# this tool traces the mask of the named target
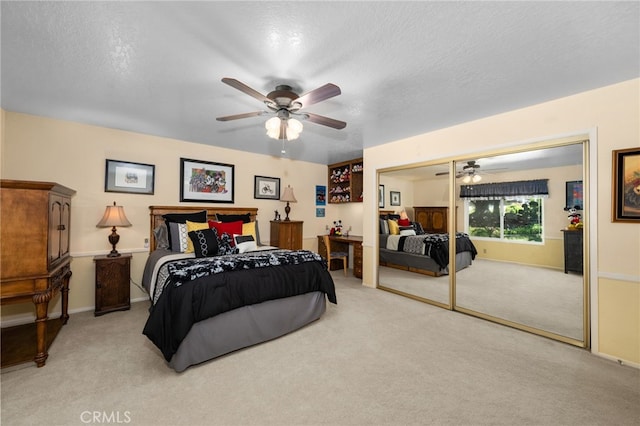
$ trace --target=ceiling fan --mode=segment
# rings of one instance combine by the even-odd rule
[[[476,171],[480,168],[480,165],[475,162],[474,160],[470,160],[456,175],[456,178],[460,178],[466,176],[471,176],[476,175]],[[436,176],[447,175],[449,174],[449,171],[445,171],[443,172],[439,172],[435,174]]]
[[[480,165],[474,160],[469,160],[463,167],[460,171],[456,173],[456,178],[463,178],[463,183],[468,183],[472,182],[475,183],[479,182],[482,178],[479,173]],[[444,172],[439,172],[435,174],[436,176],[447,175],[450,173],[446,171]],[[505,170],[503,169],[485,169],[484,172],[500,170]]]
[[[301,112],[302,109],[341,94],[340,88],[332,83],[328,83],[316,89],[301,95],[296,94],[289,85],[277,85],[274,91],[269,92],[266,96],[237,80],[232,78],[223,78],[222,82],[255,98],[264,103],[268,110],[258,111],[221,117],[217,117],[217,121],[228,121],[258,116],[275,115],[265,123],[268,135],[275,139],[285,139],[289,140],[296,139],[302,130],[302,125],[297,119],[303,120],[337,129],[342,129],[346,127],[346,122],[341,121],[309,112]]]

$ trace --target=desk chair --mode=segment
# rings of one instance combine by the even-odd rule
[[[327,253],[328,269],[330,270],[331,261],[334,259],[342,259],[343,263],[343,267],[345,276],[347,276],[348,264],[348,252],[332,252],[331,249],[330,240],[328,235],[324,235],[323,238]]]

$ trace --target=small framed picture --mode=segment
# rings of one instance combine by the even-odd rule
[[[267,177],[263,176],[254,176],[254,199],[266,199],[279,200],[280,196],[280,178]]]
[[[390,191],[390,205],[393,206],[400,206],[401,204],[401,193],[396,191]]]
[[[105,192],[133,193],[150,195],[154,195],[154,188],[155,166],[148,164],[130,162],[107,159],[105,171]]]
[[[325,217],[325,208],[321,207],[317,207],[316,210],[316,217]]]
[[[583,210],[583,183],[580,179],[580,181],[570,181],[566,182],[566,203],[565,210],[570,210],[568,209],[574,208],[577,210]]]
[[[385,206],[385,201],[384,197],[385,193],[385,189],[384,185],[379,185],[378,199],[379,201],[379,208],[384,208]]]
[[[320,185],[316,185],[316,189],[315,202],[316,206],[322,206],[326,205],[326,186]]]
[[[180,202],[186,202],[234,203],[234,165],[181,158],[180,161]]]
[[[612,169],[613,173],[612,205],[612,222],[631,222],[636,223],[640,222],[640,147],[627,149],[617,150],[613,151],[613,165]]]

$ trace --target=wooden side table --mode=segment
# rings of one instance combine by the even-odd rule
[[[302,249],[303,229],[303,221],[287,221],[284,220],[280,221],[271,221],[270,234],[270,244],[283,249],[298,250]]]
[[[110,312],[130,309],[130,263],[132,256],[129,252],[116,257],[111,257],[104,255],[94,257],[95,267],[95,316],[99,316]]]

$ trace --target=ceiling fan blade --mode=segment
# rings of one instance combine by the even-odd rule
[[[314,123],[330,127],[337,129],[342,129],[346,127],[347,123],[342,121],[337,120],[316,114],[310,113],[301,114],[305,117],[306,121],[307,120]]]
[[[258,111],[254,112],[239,114],[227,116],[219,117],[216,118],[217,121],[227,121],[240,119],[252,117],[257,116],[261,116],[267,114],[263,111]]]
[[[447,171],[445,172],[439,172],[434,175],[436,176],[440,176],[447,175],[450,173]]]
[[[273,104],[273,101],[264,95],[241,82],[235,79],[231,78],[222,78],[222,82],[223,82],[238,90],[239,90],[267,104]]]
[[[301,96],[294,100],[293,104],[299,104],[298,110],[314,104],[336,96],[341,94],[341,91],[339,87],[331,83],[326,84]]]

